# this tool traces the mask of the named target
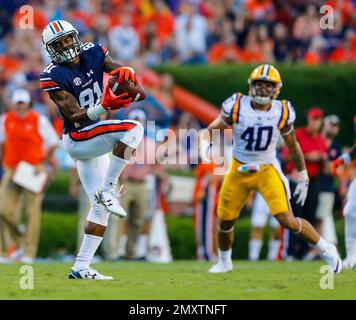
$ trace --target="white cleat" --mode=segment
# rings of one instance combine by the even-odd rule
[[[224,273],[231,272],[233,269],[233,265],[231,260],[222,262],[224,261],[219,260],[219,262],[215,264],[210,268],[208,272],[211,273]]]
[[[335,246],[334,245],[330,245],[328,249],[322,252],[320,252],[320,257],[331,267],[335,274],[336,273],[340,273],[342,269],[342,261]]]
[[[90,280],[88,279],[99,280],[113,280],[114,278],[110,276],[105,276],[101,274],[96,270],[91,268],[90,268],[79,271],[75,271],[72,269],[68,276],[69,279],[85,279]]]
[[[123,207],[121,206],[119,202],[117,193],[115,191],[111,191],[109,192],[101,190],[97,190],[95,194],[95,200],[100,204],[104,205],[107,211],[110,213],[120,217],[123,218],[127,216],[127,214]]]
[[[351,259],[347,259],[347,257],[343,262],[343,268],[348,269],[356,269],[356,258],[355,260]]]

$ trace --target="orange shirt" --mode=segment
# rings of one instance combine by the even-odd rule
[[[20,161],[25,161],[33,165],[39,165],[45,158],[45,152],[42,139],[39,130],[39,114],[29,110],[24,118],[20,117],[14,110],[9,112],[5,113],[4,126],[5,136],[3,161],[5,166],[14,169]]]
[[[305,54],[304,59],[304,63],[310,65],[319,65],[321,63],[321,59],[320,58],[316,53],[309,51]]]
[[[208,57],[209,63],[216,63],[223,62],[227,59],[229,59],[233,58],[237,63],[240,59],[240,49],[235,45],[234,45],[229,48],[225,46],[226,45],[219,43],[215,43],[211,48],[208,54]]]

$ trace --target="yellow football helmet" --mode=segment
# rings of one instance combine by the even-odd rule
[[[248,80],[249,86],[249,93],[254,99],[257,103],[262,105],[269,103],[272,99],[276,99],[279,93],[282,86],[282,80],[279,72],[276,68],[271,65],[267,64],[263,64],[254,69],[251,74]],[[275,89],[274,87],[273,92],[270,97],[263,97],[257,96],[254,86],[254,81],[264,81],[271,82],[275,84]]]

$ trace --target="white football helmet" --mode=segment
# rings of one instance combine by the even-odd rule
[[[82,43],[79,38],[79,32],[74,28],[72,24],[66,21],[62,20],[56,20],[49,23],[44,29],[42,33],[42,39],[43,45],[49,57],[56,63],[64,63],[72,61],[76,57],[81,54],[82,50]],[[73,37],[73,44],[59,50],[54,48],[53,44],[62,38],[67,36],[70,35]]]

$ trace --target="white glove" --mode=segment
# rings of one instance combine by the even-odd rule
[[[307,170],[305,170],[298,172],[298,174],[299,176],[296,188],[293,196],[295,197],[298,196],[297,201],[296,199],[296,204],[301,204],[301,206],[304,206],[305,201],[307,197],[308,191],[309,182],[309,178],[307,172]]]
[[[211,160],[209,156],[211,148],[211,144],[207,141],[206,140],[202,140],[199,147],[199,155],[203,163],[211,163]]]

